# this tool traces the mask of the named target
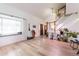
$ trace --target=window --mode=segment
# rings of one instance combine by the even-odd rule
[[[0,35],[1,33],[1,18],[0,20]]]
[[[8,17],[10,16],[7,17],[3,16],[1,17],[0,18],[0,36],[8,35],[17,34],[21,34],[22,32],[22,19],[20,19],[13,17]]]
[[[51,22],[49,23],[50,29],[54,30],[54,22]]]

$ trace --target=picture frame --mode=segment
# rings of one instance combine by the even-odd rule
[[[36,28],[36,25],[33,25],[33,28]]]

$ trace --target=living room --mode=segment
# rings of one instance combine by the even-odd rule
[[[15,56],[19,56],[17,55],[24,56],[29,56],[27,55],[34,56],[63,56],[61,55],[68,56],[74,56],[79,54],[76,54],[78,49],[78,48],[75,50],[73,50],[72,47],[75,47],[77,46],[73,46],[71,47],[70,45],[69,45],[71,41],[68,39],[70,39],[70,36],[72,36],[76,35],[77,37],[79,31],[78,27],[79,25],[78,21],[79,21],[78,17],[79,13],[78,11],[79,9],[79,3],[1,3],[0,6],[0,55],[7,56],[11,56],[9,55]],[[60,34],[60,30],[64,30],[68,31],[67,34],[71,35],[69,36],[67,36],[66,42],[63,42],[64,37],[65,39],[64,35],[63,38],[59,35],[59,37],[56,36],[58,35],[56,34]],[[56,39],[60,39],[59,41]],[[74,39],[74,38],[75,37],[71,38]],[[76,43],[74,42],[73,42],[71,43]],[[6,52],[5,50],[6,48]],[[41,52],[42,51],[44,52]]]

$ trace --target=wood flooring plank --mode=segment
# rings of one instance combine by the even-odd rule
[[[5,46],[0,48],[0,55],[3,56],[74,56],[77,54],[75,52],[77,51],[73,50],[72,49],[69,45],[69,43],[59,41],[55,40],[51,40],[45,37],[39,37],[34,39],[29,40],[25,40],[21,42],[19,42]]]

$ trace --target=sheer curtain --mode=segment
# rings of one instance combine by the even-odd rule
[[[16,18],[7,18],[3,17],[1,18],[0,19],[0,34],[3,35],[9,35],[16,34],[20,32],[22,32],[21,28],[22,30],[22,21],[19,21],[23,19],[20,19],[20,20]]]
[[[1,17],[0,19],[0,36],[1,34]]]

